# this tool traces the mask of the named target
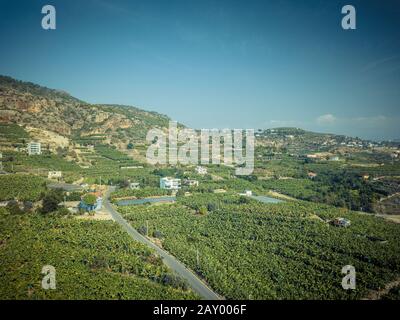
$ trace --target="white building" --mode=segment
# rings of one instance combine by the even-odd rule
[[[176,190],[180,189],[181,185],[181,179],[173,178],[169,177],[165,177],[160,179],[160,188],[163,189],[172,190]]]
[[[41,143],[37,142],[30,142],[27,147],[28,155],[40,155],[41,153]]]
[[[243,193],[239,193],[240,196],[243,196],[252,197],[253,195],[251,190],[245,190],[245,192]]]
[[[60,171],[49,171],[48,174],[48,179],[58,179],[62,177],[62,172]]]
[[[207,174],[207,168],[201,166],[197,166],[196,169],[195,169],[198,174],[203,175]]]

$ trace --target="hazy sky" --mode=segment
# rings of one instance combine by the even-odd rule
[[[216,0],[156,1],[89,0],[39,1],[0,0],[0,74],[67,91],[74,96],[91,103],[113,103],[133,105],[165,114],[189,126],[200,128],[226,127],[233,128],[264,128],[284,126],[294,126],[317,131],[340,133],[369,138],[382,139],[400,138],[400,1],[309,0],[233,1]],[[41,26],[41,7],[46,4],[55,5],[57,12],[57,30],[43,30]],[[341,7],[346,4],[354,5],[357,11],[357,30],[342,30],[341,25]]]

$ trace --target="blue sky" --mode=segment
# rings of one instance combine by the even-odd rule
[[[400,138],[400,1],[380,1],[290,0],[260,1],[192,1],[52,0],[0,0],[0,33],[2,41],[0,52],[0,74],[67,91],[74,96],[92,103],[113,103],[133,105],[165,114],[178,121],[195,128],[263,128],[291,126],[324,132],[331,132],[376,139]],[[341,27],[341,7],[346,4],[354,5],[357,11],[357,30],[344,31]],[[41,29],[41,7],[46,4],[55,5],[57,12],[57,30],[46,30]]]

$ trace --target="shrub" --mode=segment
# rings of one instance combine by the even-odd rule
[[[61,216],[70,215],[71,213],[67,208],[63,207],[59,207],[57,211],[56,210],[56,214]]]
[[[147,228],[146,226],[143,226],[139,227],[137,231],[141,234],[143,235],[147,235]]]
[[[160,231],[156,230],[153,232],[153,237],[156,238],[160,239],[163,238],[163,235]]]
[[[92,262],[90,264],[90,268],[95,269],[99,269],[108,268],[108,263],[106,258],[102,256],[97,256],[95,257],[94,257]]]
[[[198,210],[198,214],[204,215],[208,213],[206,212],[208,212],[206,207],[205,206],[201,206]]]
[[[176,275],[172,274],[164,274],[161,279],[161,282],[165,285],[171,286],[177,289],[181,289],[186,290],[188,289],[188,285],[187,284],[183,279]]]
[[[93,205],[95,204],[97,199],[95,195],[91,194],[87,194],[83,197],[83,201],[88,205]]]
[[[26,212],[30,212],[33,208],[33,203],[30,201],[25,201],[23,204],[23,211]]]
[[[66,200],[69,201],[80,201],[81,199],[82,194],[79,192],[73,191],[75,192],[71,192],[67,197],[66,195]]]
[[[215,203],[208,203],[207,206],[207,210],[210,212],[215,211],[217,208]]]
[[[12,200],[8,202],[6,208],[11,214],[21,214],[23,211],[20,209],[18,201]]]

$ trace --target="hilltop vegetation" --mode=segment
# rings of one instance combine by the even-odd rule
[[[153,112],[148,112],[134,107],[114,105],[94,105],[81,101],[62,91],[50,89],[27,82],[18,81],[8,77],[0,76],[0,122],[17,124],[51,131],[71,139],[73,138],[78,140],[94,134],[106,134],[109,142],[120,143],[127,143],[131,140],[143,142],[147,132],[150,128],[157,127],[163,128],[168,126],[169,117]]]

